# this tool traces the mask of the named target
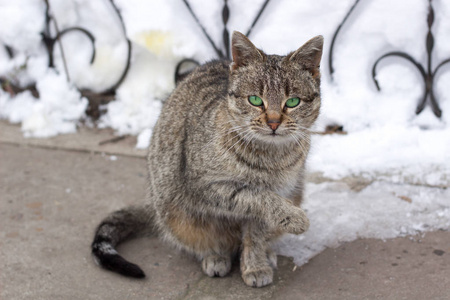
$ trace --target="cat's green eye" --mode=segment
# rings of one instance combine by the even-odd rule
[[[285,106],[288,108],[293,108],[299,105],[300,103],[300,99],[296,97],[297,98],[291,98],[286,101]]]
[[[249,96],[248,99],[251,104],[255,106],[262,106],[263,104],[263,102],[261,98],[257,96]]]

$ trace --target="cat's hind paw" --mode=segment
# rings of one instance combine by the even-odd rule
[[[230,272],[231,268],[231,259],[232,258],[223,256],[217,255],[211,255],[204,257],[202,261],[202,269],[204,273],[210,277],[222,277],[226,275]]]

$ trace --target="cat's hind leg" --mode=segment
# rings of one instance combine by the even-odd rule
[[[222,277],[226,275],[230,272],[233,258],[238,253],[241,240],[241,235],[240,224],[229,220],[225,218],[206,216],[200,217],[188,213],[176,207],[169,207],[168,212],[167,227],[171,229],[165,235],[180,248],[194,255],[201,260],[201,266],[204,273],[211,277]]]
[[[213,239],[209,244],[207,252],[200,257],[202,257],[201,264],[203,272],[210,277],[223,277],[229,273],[231,269],[232,263],[238,252],[240,245],[240,240],[241,232],[237,224],[225,224],[228,222],[219,222],[213,225],[209,234]]]

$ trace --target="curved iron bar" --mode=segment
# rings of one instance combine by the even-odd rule
[[[229,19],[230,12],[228,4],[228,0],[224,0],[224,5],[222,9],[222,21],[224,26],[223,35],[222,37],[225,50],[225,54],[216,46],[211,37],[201,23],[195,14],[187,1],[188,0],[183,0],[190,13],[196,22],[203,32],[215,51],[219,59],[231,59],[230,50],[230,36],[229,32],[227,28],[227,24]],[[178,84],[178,82],[184,78],[188,74],[181,74],[180,71],[182,65],[186,62],[196,63],[194,64],[201,65],[198,61],[191,59],[183,59],[177,64],[175,74],[175,83]],[[266,8],[270,0],[265,0],[263,4],[259,10],[255,18],[245,36],[249,36]]]
[[[430,103],[433,111],[435,115],[440,117],[442,113],[442,112],[439,106],[436,98],[434,92],[434,86],[432,86],[430,93]],[[433,85],[435,80],[438,72],[441,67],[450,62],[450,58],[443,61],[437,66],[432,74],[433,81],[432,83]]]
[[[4,45],[5,51],[7,52],[9,59],[15,58],[14,57],[14,53],[13,49],[9,46],[8,45]]]
[[[218,56],[222,59],[226,57],[225,56],[221,50],[216,46],[211,37],[201,23],[198,18],[193,11],[187,0],[183,0],[183,1],[191,15],[193,17],[197,24],[201,29],[204,34],[213,48]]]
[[[385,54],[378,59],[374,64],[372,70],[372,80],[373,78],[375,84],[378,91],[382,90],[381,89],[377,80],[376,79],[376,67],[381,60],[387,57],[392,56],[396,56],[404,58],[412,63],[419,71],[423,78],[425,83],[427,80],[427,75],[425,70],[422,65],[415,60],[411,56],[406,53],[402,52],[391,52],[386,54]],[[429,90],[426,83],[425,87],[425,91],[421,101],[419,103],[416,109],[416,114],[420,113],[423,109],[424,109],[427,97],[429,93]]]
[[[427,70],[419,63],[416,61],[409,55],[403,52],[390,52],[380,57],[374,64],[372,71],[372,77],[378,90],[380,90],[379,84],[375,78],[376,76],[376,67],[380,60],[388,56],[397,56],[402,57],[413,63],[419,70],[424,80],[425,86],[424,96],[423,97],[418,104],[416,110],[416,114],[420,114],[426,106],[428,95],[430,96],[430,105],[432,110],[436,117],[440,118],[442,114],[442,110],[440,108],[433,89],[435,77],[439,69],[450,61],[450,59],[447,59],[442,62],[432,72],[432,52],[434,45],[434,37],[432,31],[432,26],[434,22],[434,10],[432,6],[432,0],[428,0],[429,4],[427,19],[428,30],[426,38],[427,64]]]
[[[265,1],[261,7],[256,17],[252,23],[249,29],[246,34],[247,38],[250,35],[253,29],[260,18],[266,7],[270,0],[265,0]]]
[[[109,0],[120,21],[121,26],[124,33],[126,36],[126,29],[125,24],[119,9],[118,8],[115,4],[113,0]]]
[[[92,53],[90,63],[91,64],[94,62],[96,53],[95,46],[95,38],[90,32],[83,28],[79,27],[69,27],[71,28],[67,28],[61,31],[55,36],[54,40],[58,40],[64,35],[69,32],[74,31],[79,31],[83,33],[88,37],[91,42],[92,46]]]
[[[230,53],[230,37],[229,32],[227,28],[227,24],[229,19],[229,13],[230,13],[228,5],[228,0],[224,0],[224,6],[222,10],[222,19],[224,27],[223,32],[223,40],[226,56],[227,60],[231,58]]]
[[[432,75],[433,77],[434,78],[440,68],[444,66],[446,64],[450,62],[450,58],[448,59],[447,59],[440,63],[435,69]]]
[[[417,62],[414,58],[407,54],[408,53],[393,51],[395,52],[390,52],[383,55],[379,58],[376,61],[373,66],[372,71],[372,78],[375,84],[378,91],[380,91],[381,90],[378,82],[376,79],[376,68],[379,62],[385,58],[391,56],[398,56],[404,58],[409,61],[415,66],[416,66],[423,78],[426,79],[426,74],[425,70],[421,64]]]
[[[185,63],[191,63],[197,65],[195,66],[199,66],[200,64],[199,62],[193,59],[185,58],[187,59],[184,59],[177,64],[175,72],[175,83],[176,85],[188,75],[192,70],[182,73],[181,74],[181,69]]]
[[[67,81],[70,82],[70,77],[63,47],[62,42],[59,38],[52,38],[50,32],[50,22],[52,18],[50,16],[50,5],[48,0],[43,0],[46,4],[46,26],[45,30],[42,34],[43,36],[43,40],[46,44],[47,49],[49,57],[49,67],[54,67],[53,62],[53,51],[55,42],[58,41],[59,46],[64,69],[66,76]],[[56,32],[58,36],[60,33],[56,18],[53,18],[53,23]]]
[[[442,116],[442,111],[440,108],[434,93],[434,89],[432,88],[430,91],[430,102],[431,108],[434,114],[439,118]],[[418,111],[416,109],[416,114],[419,114],[423,109],[425,106],[425,100],[422,109],[422,110]]]
[[[54,46],[57,41],[60,43],[60,49],[63,61],[65,73],[68,81],[70,81],[70,79],[66,61],[64,53],[61,42],[61,37],[68,32],[73,31],[79,31],[83,33],[88,37],[92,44],[93,50],[90,63],[92,64],[94,60],[95,56],[95,39],[93,35],[87,30],[83,28],[79,27],[73,27],[67,28],[61,31],[60,32],[55,18],[51,16],[50,11],[50,4],[48,0],[44,0],[46,5],[45,16],[45,25],[44,30],[41,34],[42,40],[46,47],[48,55],[48,65],[51,69],[55,67],[54,62]],[[50,31],[50,25],[52,18],[55,25],[56,35],[55,37],[52,37]]]
[[[54,68],[54,58],[53,54],[54,48],[56,41],[60,41],[61,37],[67,33],[73,31],[78,31],[84,33],[89,39],[91,41],[93,50],[91,55],[90,64],[93,64],[96,55],[95,42],[95,37],[87,30],[83,28],[79,27],[73,27],[67,28],[61,31],[57,30],[56,36],[52,37],[50,33],[50,23],[52,19],[55,21],[53,17],[50,14],[50,6],[48,0],[43,0],[46,4],[46,8],[45,15],[46,13],[45,21],[46,25],[43,32],[41,33],[43,41],[46,47],[48,53],[49,67]],[[121,27],[126,38],[127,42],[128,53],[127,54],[126,65],[120,77],[117,82],[100,94],[115,94],[115,90],[121,85],[126,76],[130,67],[131,61],[132,43],[128,38],[126,32],[126,28],[123,19],[119,10],[116,6],[113,0],[109,0],[120,21]],[[65,60],[63,56],[64,63],[65,65]]]
[[[334,68],[333,65],[333,56],[334,46],[338,35],[343,26],[346,22],[354,10],[357,5],[360,1],[361,0],[356,0],[355,2],[345,16],[343,20],[338,27],[334,34],[331,42],[329,55],[328,59],[329,63],[329,71],[331,79],[333,79]]]
[[[127,43],[128,52],[127,55],[126,65],[122,73],[122,74],[116,83],[111,87],[102,93],[103,94],[114,94],[117,89],[123,82],[129,70],[131,64],[132,44],[127,35],[126,30],[125,24],[119,9],[118,9],[113,0],[109,0],[118,17],[120,21],[124,36],[125,36]]]
[[[189,4],[187,0],[183,0],[183,1],[196,22],[201,29],[212,46],[220,59],[231,59],[230,52],[230,46],[229,48],[230,42],[229,33],[226,27],[229,19],[230,11],[228,5],[228,0],[224,0],[224,5],[222,11],[222,19],[224,27],[223,36],[223,41],[225,48],[226,55],[216,46],[211,37],[206,31],[206,30],[201,23],[198,18],[193,11]],[[263,13],[267,6],[270,0],[265,0],[265,1],[259,10],[255,18],[246,34],[248,36],[250,35],[253,29]]]

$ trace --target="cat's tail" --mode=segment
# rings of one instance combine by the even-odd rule
[[[144,278],[145,274],[139,266],[128,261],[118,254],[115,248],[118,244],[127,239],[141,235],[154,232],[154,210],[148,205],[142,206],[132,206],[116,211],[112,213],[102,221],[98,227],[91,247],[94,258],[97,263],[104,268],[123,275],[136,278]]]

